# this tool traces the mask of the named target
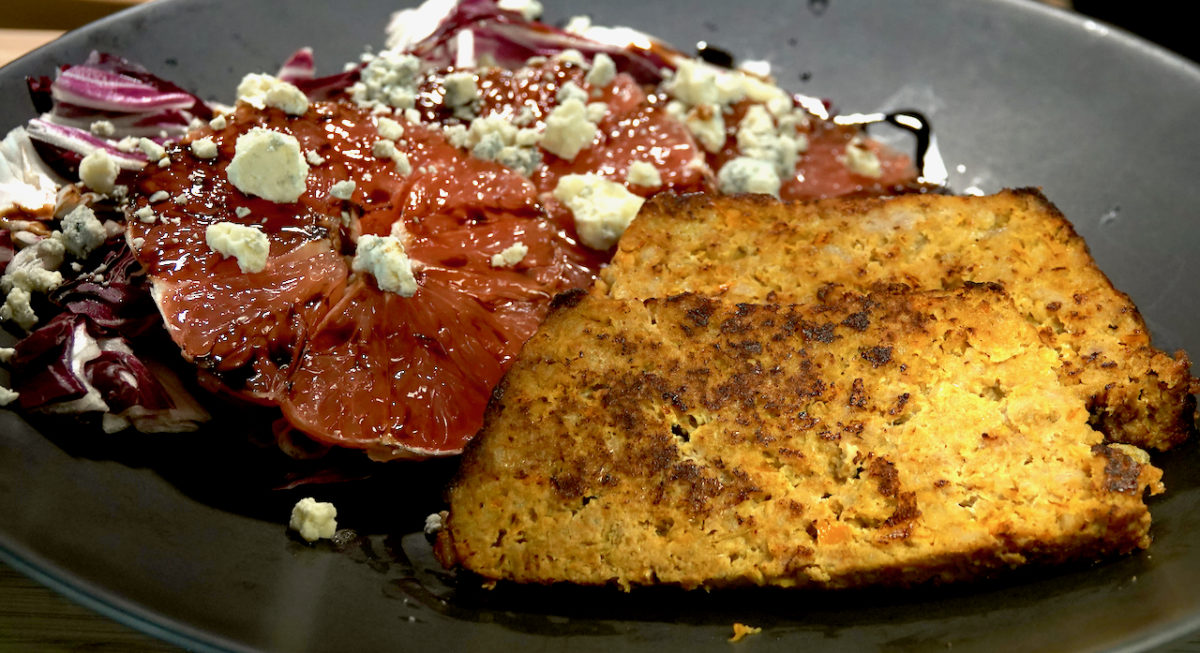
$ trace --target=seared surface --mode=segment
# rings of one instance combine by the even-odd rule
[[[437,544],[439,557],[491,579],[629,585],[665,583],[688,587],[751,584],[841,586],[973,578],[1007,566],[1109,555],[1148,546],[1150,518],[1142,494],[1161,491],[1160,475],[1139,449],[1107,444],[1089,425],[1084,399],[1059,382],[1059,359],[997,285],[967,285],[954,291],[914,293],[900,287],[876,288],[870,297],[831,289],[814,305],[732,304],[692,294],[645,301],[592,295],[561,301],[496,391],[481,434],[469,445],[459,476],[450,492],[450,516]]]
[[[684,291],[719,294],[729,301],[813,302],[830,283],[861,291],[878,282],[898,282],[925,289],[957,288],[966,281],[1002,283],[1020,310],[1037,328],[1037,337],[1063,355],[1059,378],[1087,401],[1092,424],[1114,441],[1163,450],[1185,439],[1194,427],[1196,385],[1185,353],[1171,357],[1153,347],[1143,320],[1127,295],[1115,289],[1093,261],[1085,244],[1062,214],[1037,191],[1025,189],[984,197],[917,195],[888,199],[827,200],[810,203],[781,203],[765,197],[659,196],[647,204],[621,241],[613,264],[603,271],[596,291],[617,298],[665,297]]]

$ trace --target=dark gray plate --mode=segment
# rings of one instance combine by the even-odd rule
[[[1195,442],[1159,459],[1170,493],[1153,501],[1155,543],[1149,552],[1085,568],[1029,572],[994,583],[906,592],[803,593],[766,591],[696,594],[662,590],[618,592],[520,588],[483,592],[453,585],[434,563],[420,529],[424,514],[439,507],[438,489],[453,465],[393,466],[387,478],[313,494],[339,502],[341,524],[361,533],[343,546],[307,547],[287,537],[283,525],[296,494],[263,491],[263,470],[278,462],[231,436],[248,422],[225,411],[223,424],[191,437],[111,438],[54,423],[34,424],[0,413],[0,558],[107,615],[190,648],[305,650],[441,650],[529,648],[539,650],[727,650],[731,624],[737,620],[766,628],[746,644],[757,650],[847,650],[1138,649],[1166,642],[1200,627],[1200,452]],[[1200,73],[1195,66],[1119,32],[1041,6],[1001,0],[656,3],[626,0],[602,3],[568,2],[548,8],[550,21],[589,9],[599,24],[630,24],[682,45],[705,39],[744,57],[770,59],[785,87],[833,99],[847,111],[916,107],[932,117],[955,189],[1040,185],[1085,235],[1102,267],[1142,308],[1161,348],[1200,351],[1200,301],[1193,289],[1200,274],[1200,186],[1195,180],[1200,140]],[[82,59],[93,48],[120,53],[212,99],[229,99],[243,72],[272,71],[295,46],[314,45],[324,72],[334,72],[368,43],[379,44],[391,3],[363,0],[258,3],[185,0],[150,4],[82,29],[0,71],[0,127],[7,129],[32,115],[20,78]]]

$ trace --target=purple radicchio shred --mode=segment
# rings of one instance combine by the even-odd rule
[[[146,161],[145,155],[140,152],[123,152],[117,149],[113,141],[97,137],[85,130],[65,125],[56,124],[36,117],[27,123],[26,130],[34,149],[46,165],[57,174],[67,179],[77,178],[79,165],[85,155],[96,150],[106,150],[123,171],[143,167]]]
[[[295,52],[285,61],[277,74],[277,78],[297,86],[310,100],[329,100],[358,81],[364,64],[360,64],[344,72],[315,78],[315,62],[312,49],[306,47]]]
[[[83,273],[63,284],[50,295],[50,303],[62,311],[16,344],[11,362],[13,387],[20,392],[18,401],[24,410],[35,410],[83,397],[91,384],[114,413],[136,405],[152,410],[172,408],[168,394],[143,361],[129,351],[129,342],[161,324],[143,269],[134,257],[122,236],[115,236],[89,257],[93,269],[103,264],[105,282],[97,283],[90,272]],[[81,326],[97,343],[114,342],[119,346],[104,348],[97,357],[83,364],[83,379],[74,371],[73,353]]]
[[[51,144],[31,137],[31,142],[38,155],[47,166],[62,178],[70,179],[78,177],[78,170],[84,155],[66,148]]]
[[[12,385],[19,393],[18,402],[23,410],[34,410],[51,404],[78,399],[87,393],[86,384],[73,373],[71,366],[71,349],[78,321],[84,319],[68,313],[60,313],[14,345],[14,353],[9,363],[12,374]]]
[[[132,78],[148,85],[164,95],[180,95],[190,98],[191,104],[180,108],[201,119],[206,120],[211,119],[214,115],[212,109],[202,99],[170,81],[154,75],[142,66],[115,55],[93,51],[82,65],[100,71]]]
[[[657,83],[663,80],[663,69],[675,69],[674,64],[660,53],[631,44],[620,46],[603,43],[541,23],[527,20],[517,12],[500,9],[496,0],[461,0],[430,35],[410,48],[411,53],[430,63],[447,66],[455,64],[451,46],[460,31],[469,30],[473,33],[476,55],[490,55],[500,66],[511,67],[521,66],[531,56],[551,56],[572,48],[589,57],[603,52],[611,57],[619,70],[629,74],[640,83]],[[662,46],[663,52],[672,52],[666,46]]]
[[[295,80],[291,82],[312,100],[329,100],[352,85],[360,79],[362,67],[361,63],[358,67],[344,72],[316,78]]]
[[[97,252],[93,252],[89,260],[100,260],[104,266],[104,283],[93,282],[90,275],[82,275],[63,284],[52,293],[50,300],[70,313],[85,317],[93,324],[112,333],[118,333],[127,338],[136,338],[161,324],[161,318],[150,295],[147,277],[122,236],[118,235],[107,242]]]
[[[36,112],[40,114],[51,111],[54,107],[54,102],[51,91],[52,79],[46,76],[26,76],[26,83],[30,98]]]
[[[170,409],[173,405],[168,395],[144,363],[135,354],[119,351],[103,351],[98,358],[88,362],[84,367],[84,372],[89,383],[98,390],[112,413],[119,413],[133,406],[140,406],[153,410],[161,410]]]
[[[283,63],[276,75],[279,80],[295,84],[295,81],[311,79],[315,76],[315,62],[312,47],[304,47],[295,52]]]

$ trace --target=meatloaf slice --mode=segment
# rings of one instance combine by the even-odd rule
[[[966,281],[1002,283],[1043,341],[1061,353],[1060,378],[1087,400],[1092,423],[1112,441],[1163,450],[1183,441],[1194,428],[1195,392],[1200,390],[1183,351],[1170,356],[1152,346],[1146,325],[1129,297],[1113,287],[1091,256],[1086,245],[1062,214],[1037,190],[1023,189],[982,197],[914,195],[888,199],[836,199],[805,203],[782,203],[766,197],[660,196],[648,203],[623,237],[612,265],[605,269],[596,291],[620,298],[664,297],[680,292],[721,293],[730,301],[811,302],[833,284],[859,291],[881,282],[899,282],[925,289],[954,289]]]
[[[952,291],[912,292],[903,287],[879,287],[869,295],[829,290],[812,306],[725,302],[692,294],[644,301],[592,295],[555,311],[522,352],[493,397],[482,432],[468,446],[460,472],[449,492],[449,515],[436,547],[441,560],[494,580],[632,586],[664,582],[689,588],[752,585],[837,587],[961,580],[1028,563],[1049,563],[1123,553],[1148,545],[1150,518],[1142,495],[1161,491],[1160,474],[1140,448],[1105,442],[1089,425],[1084,399],[1059,382],[1059,357],[997,285],[966,284]]]

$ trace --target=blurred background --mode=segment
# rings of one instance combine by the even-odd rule
[[[0,14],[0,66],[56,38],[66,31],[146,0],[7,0]],[[1116,25],[1157,43],[1195,61],[1200,61],[1200,41],[1190,20],[1182,15],[1182,10],[1190,4],[1171,0],[1039,0],[1046,4],[1076,12]]]

